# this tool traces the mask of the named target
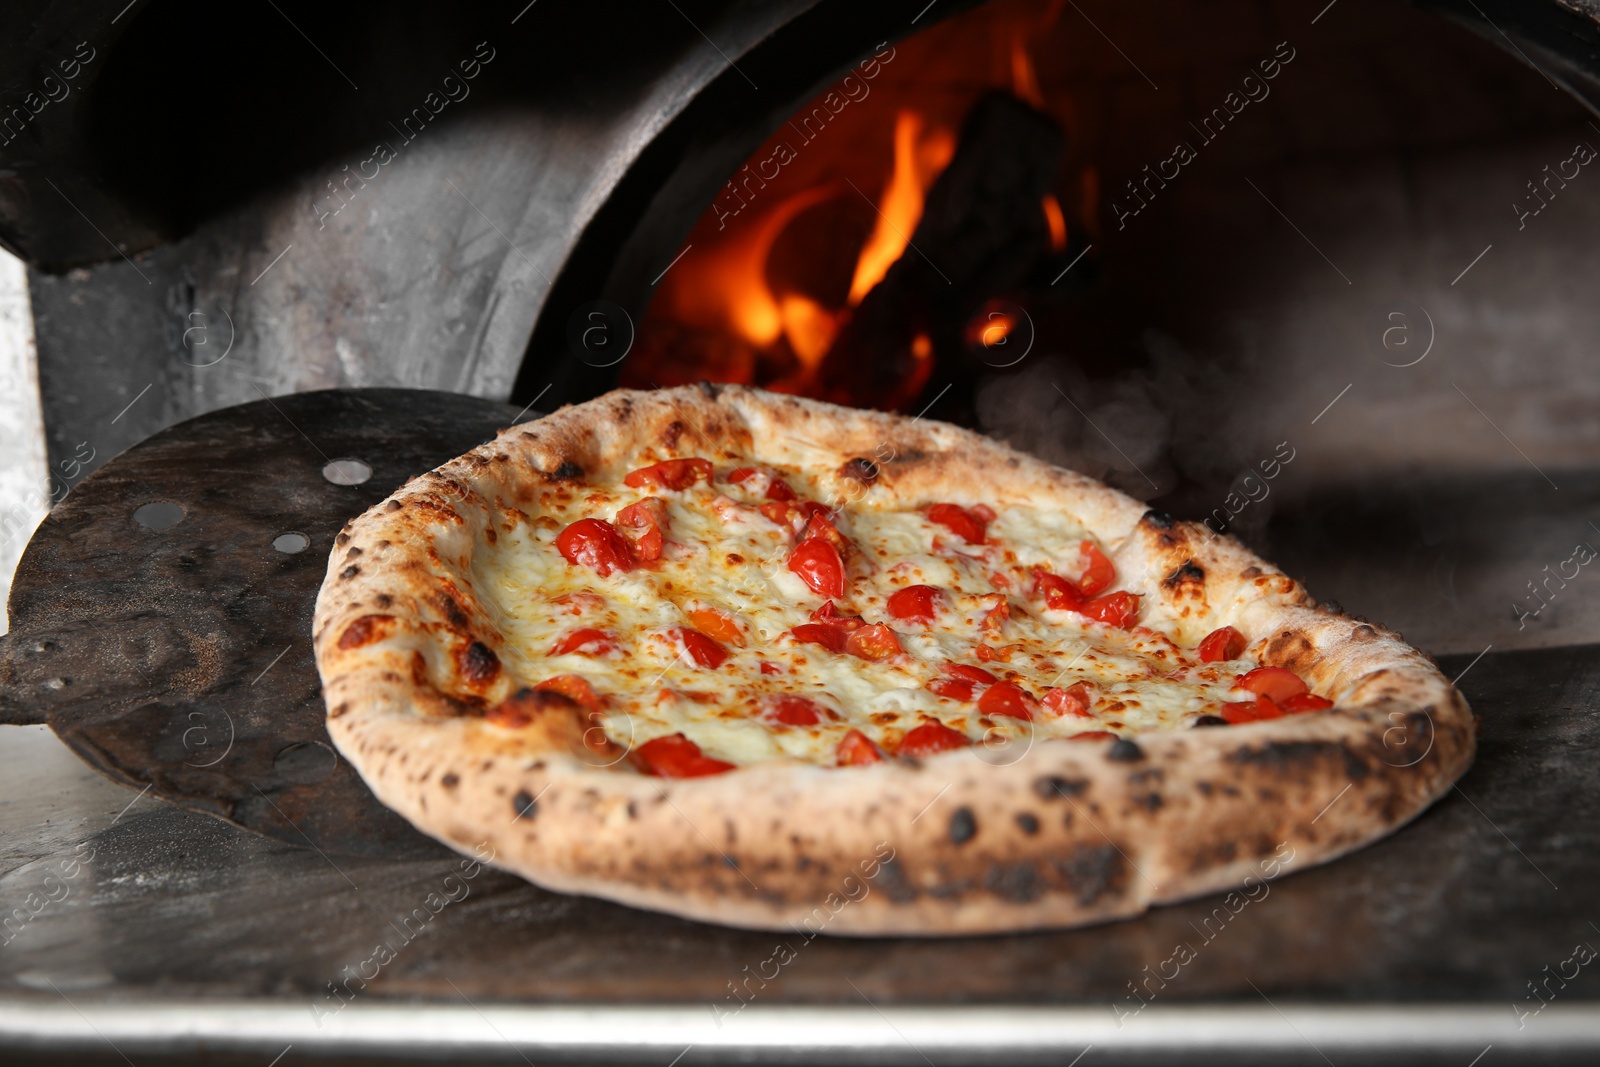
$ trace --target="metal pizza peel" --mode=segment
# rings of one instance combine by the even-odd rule
[[[388,495],[401,483],[481,444],[523,414],[507,405],[452,393],[401,389],[350,389],[285,395],[216,411],[168,428],[112,459],[78,484],[37,529],[20,563],[9,600],[11,632],[0,640],[0,724],[46,724],[91,766],[117,782],[270,837],[336,854],[412,858],[446,852],[378,802],[330,743],[311,645],[312,613],[334,537],[345,522]]]

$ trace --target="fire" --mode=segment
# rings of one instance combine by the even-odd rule
[[[1051,249],[1058,253],[1065,249],[1067,241],[1067,228],[1063,212],[1058,201],[1054,195],[1047,194],[1042,201],[1042,208],[1049,228]]]
[[[857,262],[847,302],[854,307],[883,278],[892,264],[902,255],[921,216],[926,191],[954,154],[955,138],[949,131],[936,128],[925,133],[923,117],[915,111],[903,109],[898,112],[894,137],[894,167],[878,207],[878,221]]]
[[[1036,108],[1044,110],[1046,106],[1044,96],[1022,33],[1018,31],[1012,35],[1010,52],[1012,87],[1013,93],[1020,99]]]
[[[707,378],[890,408],[913,401],[957,344],[984,351],[1005,345],[1020,323],[997,313],[952,338],[918,320],[908,351],[885,352],[877,381],[840,379],[839,366],[857,357],[836,350],[842,335],[857,349],[894,298],[862,315],[861,305],[901,258],[920,254],[910,246],[931,188],[956,155],[958,110],[946,100],[912,97],[915,80],[897,84],[888,75],[873,88],[872,107],[827,108],[839,121],[803,131],[781,127],[758,153],[737,212],[715,207],[703,217],[660,281],[633,354],[619,369],[620,383],[633,386],[669,385]],[[952,23],[905,42],[895,77],[920,53],[924,66],[948,63],[947,55],[962,55],[953,84],[1006,85],[1017,98],[1045,113],[1071,107],[1059,93],[1047,98],[1029,47],[1041,48],[1060,16],[1066,0],[1016,0],[974,13],[969,30]],[[1079,188],[1060,188],[1037,201],[1052,254],[1065,254],[1069,243],[1068,210],[1092,231],[1099,193],[1097,173],[1085,167]],[[781,179],[768,172],[777,153],[771,144],[786,148]],[[907,344],[902,333],[884,342],[889,349]],[[863,145],[872,145],[874,159],[862,158]],[[985,41],[990,48],[950,48]]]
[[[780,202],[742,239],[714,248],[687,268],[664,295],[669,296],[674,316],[684,324],[708,330],[726,329],[753,346],[766,347],[775,343],[784,332],[784,312],[765,280],[765,268],[772,246],[791,221],[805,209],[840,194],[841,186],[830,183],[806,189]]]

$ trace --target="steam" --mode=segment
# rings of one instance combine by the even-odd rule
[[[1171,337],[1151,329],[1141,339],[1148,359],[1143,367],[1107,377],[1091,378],[1064,356],[1055,354],[1032,358],[1012,373],[991,377],[980,384],[974,403],[979,425],[988,434],[1050,462],[1089,475],[1144,501],[1163,498],[1181,517],[1203,519],[1217,509],[1245,475],[1253,473],[1258,459],[1272,456],[1272,430],[1237,405],[1239,366],[1191,353]],[[1271,501],[1261,501],[1242,512],[1228,530],[1248,541],[1257,541],[1271,512]]]

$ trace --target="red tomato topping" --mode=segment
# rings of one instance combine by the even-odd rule
[[[1208,634],[1198,645],[1199,656],[1202,662],[1219,662],[1235,659],[1243,653],[1247,643],[1243,634],[1231,626],[1224,626]]]
[[[576,674],[566,674],[551,677],[533,686],[534,689],[558,692],[579,704],[592,710],[600,709],[603,705],[603,701],[586,679]]]
[[[638,562],[650,562],[660,559],[669,522],[665,501],[658,497],[650,496],[621,509],[616,515],[615,524],[621,534],[630,541],[633,557]]]
[[[1125,591],[1107,594],[1084,602],[1078,612],[1094,620],[1116,627],[1126,629],[1134,624],[1139,608],[1140,596]]]
[[[792,726],[815,726],[824,719],[838,718],[831,710],[805,697],[794,694],[779,694],[764,698],[761,702],[761,715],[771,721]]]
[[[699,631],[723,643],[741,647],[745,644],[745,633],[736,616],[714,608],[701,608],[687,611],[687,617]]]
[[[996,676],[984,669],[970,665],[946,663],[941,666],[942,670],[953,677],[980,684],[991,685],[1000,681]]]
[[[896,634],[884,624],[875,624],[859,628],[850,633],[847,639],[845,649],[849,654],[868,660],[883,660],[903,651]]]
[[[993,716],[1003,716],[1027,720],[1032,720],[1034,716],[1033,710],[1037,703],[1033,697],[1013,681],[1000,681],[988,688],[979,700],[977,706],[980,713]]]
[[[1058,610],[1080,611],[1083,603],[1076,586],[1068,579],[1040,568],[1035,568],[1033,589],[1034,595],[1042,595],[1047,609]]]
[[[835,653],[842,654],[845,650],[848,633],[839,627],[813,623],[804,623],[793,627],[790,633],[799,642],[819,645]]]
[[[974,686],[972,682],[956,678],[936,678],[926,683],[926,688],[938,696],[961,701],[969,701],[973,699],[974,691]]]
[[[818,501],[802,500],[773,501],[759,505],[758,509],[764,517],[787,530],[793,535],[798,534],[814,515],[826,513],[829,509]]]
[[[1102,730],[1086,731],[1071,735],[1065,740],[1074,741],[1087,741],[1116,740],[1117,734]]]
[[[699,666],[712,669],[719,667],[729,657],[726,648],[718,641],[695,629],[684,627],[679,627],[665,631],[665,636],[681,645],[690,658]]]
[[[933,621],[944,595],[939,589],[926,585],[914,585],[896,591],[888,599],[886,605],[888,613],[897,619],[928,624]]]
[[[1245,689],[1261,697],[1265,697],[1276,703],[1309,691],[1306,683],[1293,672],[1284,668],[1267,666],[1256,668],[1239,677],[1234,684],[1233,689]]]
[[[632,755],[635,763],[648,775],[672,778],[689,778],[723,773],[736,769],[733,764],[705,756],[697,745],[680,733],[652,739],[634,749]]]
[[[1093,597],[1109,588],[1115,578],[1115,569],[1111,562],[1093,542],[1083,541],[1080,546],[1080,552],[1085,564],[1085,568],[1077,583],[1079,593],[1085,597]]]
[[[1294,695],[1276,703],[1285,714],[1299,714],[1326,709],[1333,706],[1333,701],[1307,692]]]
[[[844,565],[838,549],[831,542],[820,537],[814,537],[804,541],[796,547],[789,557],[788,566],[811,590],[821,596],[835,598],[844,596],[846,587]]]
[[[782,668],[778,664],[768,661],[762,660],[759,665],[760,673],[767,675],[778,675],[784,673]]]
[[[802,542],[817,539],[824,539],[843,553],[848,543],[831,521],[825,508],[811,513],[798,539]]]
[[[901,741],[896,754],[903,757],[923,758],[942,752],[970,746],[970,741],[966,736],[938,722],[925,722],[907,733]]]
[[[1221,717],[1231,724],[1236,724],[1282,717],[1284,713],[1273,700],[1265,696],[1261,696],[1257,700],[1244,702],[1223,704],[1220,711]]]
[[[681,490],[689,487],[699,481],[712,482],[713,467],[710,461],[696,457],[668,460],[630,472],[624,479],[624,484],[633,488],[656,486],[671,490]]]
[[[782,479],[771,473],[765,495],[769,500],[780,501],[791,501],[797,499],[797,493]],[[745,467],[730,471],[727,477],[728,482],[736,484],[741,483],[762,472],[758,469]]]
[[[941,503],[928,506],[927,513],[928,520],[946,528],[969,544],[980,545],[986,543],[986,528],[988,521],[994,517],[994,513],[986,508],[969,510],[958,505]]]
[[[1092,718],[1089,708],[1092,704],[1092,695],[1087,684],[1083,682],[1079,682],[1066,689],[1052,688],[1047,691],[1042,700],[1043,705],[1055,715]]]
[[[828,600],[823,605],[812,612],[810,618],[812,622],[839,627],[847,632],[852,631],[864,625],[862,617],[858,615],[841,615],[832,600]]]
[[[581,628],[572,631],[560,638],[551,651],[550,655],[560,655],[574,653],[590,656],[600,656],[619,648],[613,635],[599,629],[591,628]]]
[[[836,751],[836,763],[840,766],[860,766],[880,762],[885,759],[883,752],[869,739],[857,729],[851,727],[840,741]]]
[[[608,523],[596,518],[583,518],[566,527],[556,538],[556,547],[569,563],[588,567],[601,577],[606,577],[615,572],[627,572],[633,568],[628,542]]]
[[[1011,605],[1005,595],[1000,593],[983,594],[979,599],[986,607],[984,614],[979,623],[979,628],[984,631],[997,633],[1002,630],[1004,623],[1011,617]]]

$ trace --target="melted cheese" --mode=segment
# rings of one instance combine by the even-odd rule
[[[934,719],[986,746],[1064,738],[1091,730],[1125,734],[1181,727],[1224,702],[1233,681],[1251,662],[1200,665],[1163,634],[1149,628],[1117,629],[1069,612],[1047,610],[1030,591],[1035,565],[1074,578],[1082,567],[1079,544],[1094,537],[1057,509],[1006,507],[989,526],[987,545],[969,545],[919,512],[852,505],[835,514],[834,523],[853,546],[847,554],[848,588],[837,609],[895,630],[905,654],[874,662],[796,641],[789,632],[825,602],[786,567],[794,536],[759,512],[768,480],[759,475],[732,486],[724,463],[715,482],[677,491],[609,485],[558,486],[545,492],[540,514],[498,529],[494,547],[474,554],[474,577],[508,642],[501,656],[513,679],[529,686],[557,675],[579,674],[607,699],[607,733],[628,748],[661,736],[682,732],[709,756],[739,764],[789,758],[831,765],[840,739],[853,727],[892,753],[907,730]],[[583,517],[606,518],[648,495],[665,499],[670,520],[663,559],[606,577],[567,562],[554,544],[561,529]],[[1039,707],[1032,721],[980,714],[975,703],[940,697],[926,687],[952,662],[980,667],[1037,695],[1085,681],[1094,696],[1090,717],[1059,716]],[[688,613],[710,607],[737,618],[745,638],[715,670],[701,667],[666,632],[694,625]],[[887,615],[889,595],[909,585],[932,585],[944,591],[944,604],[931,626],[901,621]],[[775,723],[761,713],[763,697],[797,693],[832,711],[837,719],[803,727]],[[606,631],[618,647],[603,654],[551,654],[560,638],[582,627]],[[1011,614],[995,633],[983,630],[981,622],[1002,596]],[[814,495],[803,474],[780,472],[802,497]],[[980,644],[994,651],[986,661],[975,653]]]

